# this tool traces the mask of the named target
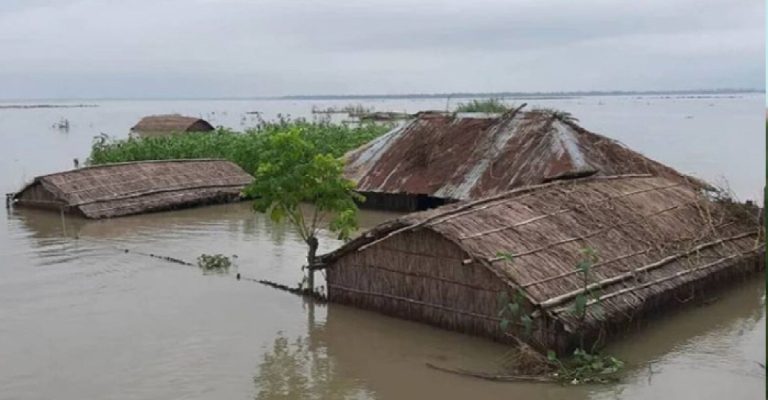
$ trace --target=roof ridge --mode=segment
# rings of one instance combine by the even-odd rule
[[[147,160],[131,161],[112,163],[93,165],[57,172],[36,177],[35,180],[58,175],[86,170],[97,169],[121,166],[137,164],[148,164],[171,163],[200,162],[228,162],[236,165],[233,161],[225,159],[207,158],[199,158],[197,159],[176,159],[154,160]]]
[[[93,204],[107,202],[112,202],[118,200],[132,199],[162,193],[204,189],[217,188],[242,187],[242,184],[222,184],[220,185],[203,185],[184,187],[172,187],[155,190],[137,192],[117,198],[101,199],[97,199],[88,201],[72,203],[71,205],[77,207]]]

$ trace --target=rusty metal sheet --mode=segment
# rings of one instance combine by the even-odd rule
[[[458,114],[436,113],[421,113],[414,119],[402,124],[385,135],[347,154],[346,176],[356,182],[360,192],[394,193],[424,195],[455,200],[474,199],[499,193],[514,188],[553,180],[594,175],[611,175],[645,173],[676,179],[693,180],[606,137],[587,131],[568,119],[560,117],[551,112],[536,110],[498,115],[463,113]]]

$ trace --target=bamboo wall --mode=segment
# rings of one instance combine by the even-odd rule
[[[500,307],[498,297],[501,291],[507,290],[507,286],[487,269],[475,263],[462,264],[467,257],[457,246],[431,231],[417,231],[395,236],[362,251],[355,251],[343,257],[327,270],[328,292],[331,301],[374,310],[398,317],[424,322],[452,330],[499,339],[504,339],[500,329],[498,311]]]
[[[499,313],[500,308],[499,295],[503,290],[512,295],[516,291],[492,272],[476,262],[463,263],[469,256],[450,241],[428,229],[400,233],[361,251],[353,251],[336,260],[327,270],[328,292],[331,301],[376,311],[397,317],[426,323],[447,329],[507,342],[515,341],[501,331]],[[688,304],[699,304],[710,299],[730,281],[742,279],[763,268],[764,258],[761,253],[758,257],[747,257],[731,263],[728,267],[709,274],[698,274],[697,279],[679,287],[645,293],[636,308],[622,318],[615,316],[603,321],[599,330],[590,328],[584,332],[585,343],[590,346],[596,341],[601,342],[643,325],[657,313]],[[579,332],[567,332],[559,318],[545,313],[535,318],[530,336],[524,333],[521,324],[513,319],[508,332],[541,351],[554,350],[560,354],[568,353],[578,345]],[[528,315],[533,314],[530,305],[526,300],[522,305]]]
[[[16,201],[18,205],[39,208],[58,210],[66,206],[66,204],[56,199],[56,197],[41,184],[37,183],[26,188],[23,192],[19,193]]]

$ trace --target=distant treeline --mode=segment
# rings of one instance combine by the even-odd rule
[[[272,99],[301,100],[341,100],[350,99],[354,100],[375,99],[419,99],[442,98],[515,98],[527,99],[548,98],[565,98],[595,96],[655,95],[714,95],[748,93],[762,93],[763,89],[711,89],[709,90],[686,90],[672,91],[664,90],[642,91],[573,91],[551,92],[469,92],[447,93],[424,93],[402,94],[375,94],[365,95],[353,94],[333,95],[329,94],[323,95],[297,95],[268,97]]]
[[[98,107],[98,105],[90,104],[63,105],[47,104],[43,104],[21,105],[17,104],[15,105],[0,105],[0,109],[28,109],[51,108],[83,108]]]

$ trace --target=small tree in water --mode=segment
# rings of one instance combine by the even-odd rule
[[[357,211],[356,200],[363,200],[362,196],[354,192],[355,184],[343,177],[343,162],[330,155],[319,154],[313,145],[301,137],[301,132],[294,130],[274,133],[265,141],[263,157],[254,174],[255,180],[245,191],[246,195],[256,198],[253,205],[255,211],[268,214],[272,220],[278,222],[286,220],[292,224],[308,247],[307,261],[308,265],[307,287],[314,291],[314,268],[316,264],[316,253],[319,245],[317,234],[321,226],[327,223],[330,230],[338,234],[339,239],[346,241],[357,227]],[[313,206],[313,211],[305,213],[301,206],[303,202]]]

